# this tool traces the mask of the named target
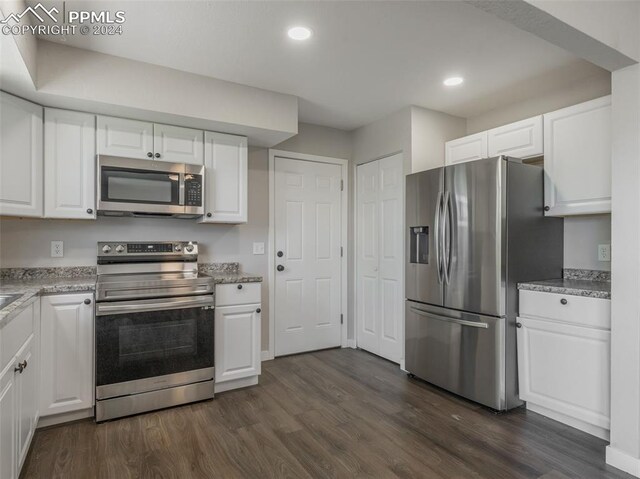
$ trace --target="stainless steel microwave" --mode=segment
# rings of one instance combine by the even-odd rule
[[[204,166],[187,164],[99,155],[97,162],[97,206],[98,214],[108,216],[171,216],[183,218],[194,218],[204,214]]]

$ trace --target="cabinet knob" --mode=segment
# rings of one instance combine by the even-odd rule
[[[546,212],[550,211],[550,207],[548,206],[544,206],[544,211],[548,211]]]
[[[256,311],[256,313],[261,313],[261,308],[257,308]]]
[[[281,272],[285,270],[283,269],[285,269],[283,265],[278,265],[276,269],[277,269],[277,271]]]
[[[210,212],[205,215],[210,218],[211,216],[212,218],[212,212],[211,214]]]
[[[147,157],[151,158],[153,157],[153,153],[152,152],[148,152],[147,155]]]
[[[242,284],[238,284],[237,286],[237,290],[238,288],[239,290],[243,288],[243,285]]]
[[[283,251],[278,251],[277,254],[278,257],[282,257],[284,255]]]
[[[160,158],[161,156],[161,154],[159,153],[155,153],[155,158]]]
[[[91,299],[88,298],[84,300],[84,304],[88,305],[91,304]]]
[[[86,210],[88,214],[93,214],[93,209],[90,208]]]
[[[516,326],[517,328],[521,328],[522,326],[523,325],[519,322],[516,322]]]
[[[568,304],[568,303],[567,299],[563,298],[560,301],[561,304],[564,305]]]

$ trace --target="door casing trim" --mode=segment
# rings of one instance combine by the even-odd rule
[[[347,159],[305,154],[273,149],[269,149],[269,163],[268,167],[269,187],[269,222],[268,245],[268,272],[269,322],[269,346],[268,351],[263,351],[263,360],[269,360],[275,358],[275,326],[276,322],[275,313],[275,223],[275,157],[280,157],[292,160],[305,161],[320,163],[335,164],[341,166],[341,171],[344,188],[341,193],[341,245],[343,249],[343,255],[341,259],[341,313],[343,317],[343,322],[341,326],[341,347],[348,347],[348,323],[349,323],[347,286],[348,282],[348,215],[349,163]]]

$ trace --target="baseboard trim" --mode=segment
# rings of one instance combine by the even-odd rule
[[[92,407],[86,409],[70,412],[46,416],[40,416],[37,425],[37,429],[44,428],[61,424],[85,419],[94,417],[94,408]]]
[[[609,442],[610,435],[609,430],[596,425],[591,424],[584,421],[550,409],[527,401],[526,408],[531,411],[542,415],[554,420],[570,426],[577,429],[600,438]]]
[[[265,350],[261,351],[261,361],[266,361],[273,360],[274,358],[274,357],[269,350]]]
[[[214,386],[214,390],[215,394],[231,390],[236,389],[242,388],[250,386],[257,385],[259,381],[259,377],[258,375],[250,377],[227,381],[220,383],[216,383]]]
[[[607,464],[637,477],[640,477],[640,459],[633,457],[625,452],[615,448],[610,445],[606,447],[606,462]]]
[[[349,348],[356,349],[357,348],[356,341],[355,339],[348,339],[347,342],[347,346],[345,346]]]

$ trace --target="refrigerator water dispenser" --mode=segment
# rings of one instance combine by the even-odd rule
[[[410,227],[410,263],[427,264],[429,263],[428,257],[429,257],[429,226],[416,226],[414,227]]]

